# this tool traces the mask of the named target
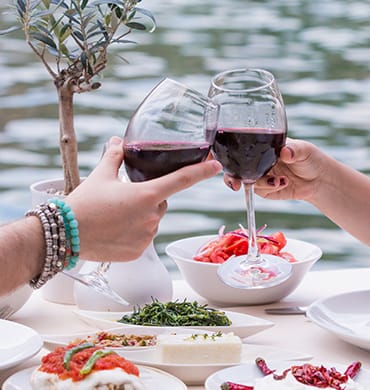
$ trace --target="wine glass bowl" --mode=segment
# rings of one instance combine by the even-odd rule
[[[287,131],[287,123],[283,101],[273,75],[265,70],[257,69],[237,69],[221,73],[212,79],[209,95],[220,107],[217,130],[212,150],[214,157],[222,163],[224,172],[247,183],[253,183],[266,174],[277,161],[281,149],[285,143]]]
[[[172,79],[165,78],[149,93],[134,113],[129,121],[124,137],[124,162],[127,174],[131,181],[138,182],[153,179],[172,172],[187,165],[198,163],[205,160],[209,153],[215,132],[214,130],[218,112],[218,107],[210,99],[196,91]]]
[[[269,171],[277,161],[281,149],[285,143],[287,131],[287,122],[283,100],[274,76],[268,71],[261,69],[250,69],[244,68],[225,71],[215,76],[212,80],[208,95],[219,107],[216,133],[212,149],[212,154],[223,166],[224,172],[233,177],[242,181],[246,193],[248,230],[244,231],[248,236],[248,254],[231,258],[218,269],[219,277],[227,284],[236,288],[257,288],[266,287],[281,283],[288,278],[291,272],[291,265],[277,256],[265,255],[261,256],[257,247],[254,205],[254,183]]]

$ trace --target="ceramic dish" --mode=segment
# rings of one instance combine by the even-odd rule
[[[208,301],[223,306],[257,305],[270,303],[278,301],[287,296],[295,290],[302,281],[307,273],[315,263],[320,259],[322,252],[320,248],[315,245],[304,241],[291,239],[287,238],[287,243],[283,250],[292,254],[298,260],[292,264],[292,272],[289,278],[276,286],[262,288],[244,289],[237,289],[229,286],[223,283],[218,276],[217,271],[220,264],[195,261],[193,257],[204,245],[217,237],[216,235],[208,235],[206,236],[196,236],[178,240],[171,243],[166,247],[166,252],[168,256],[172,258],[178,267],[183,277],[193,290]]]
[[[12,321],[4,320],[0,320],[0,371],[18,365],[36,354],[41,350],[43,343],[41,336],[37,332],[30,328]]]
[[[207,377],[213,373],[223,368],[240,364],[229,364],[225,363],[219,364],[178,364],[162,363],[155,348],[149,351],[128,351],[124,356],[129,360],[135,363],[158,368],[170,373],[181,379],[186,385],[198,385],[203,384]],[[276,360],[274,359],[287,360],[308,360],[312,358],[310,355],[268,346],[249,344],[242,344],[242,356],[241,363],[253,362],[258,356],[263,356],[267,359]]]
[[[229,381],[246,385],[253,386],[256,379],[264,376],[257,367],[255,363],[249,363],[241,365],[227,368],[216,372],[207,378],[205,382],[205,390],[219,390],[222,383]],[[360,373],[356,376],[355,381],[364,386],[365,389],[370,388],[370,371],[361,368]],[[273,361],[269,361],[268,366],[272,369],[276,368],[279,373],[293,365],[301,364],[296,362]],[[328,363],[319,361],[315,364],[322,364],[327,368],[334,367],[340,372],[344,372],[346,368],[344,364]],[[311,365],[316,363],[314,361],[310,361]],[[311,387],[314,389],[319,389],[316,387]]]
[[[140,371],[142,380],[148,389],[153,390],[162,390],[166,389],[171,390],[186,390],[187,388],[185,384],[179,379],[170,374],[157,369],[142,366],[138,366]],[[31,390],[31,386],[30,381],[31,374],[36,367],[32,367],[18,372],[13,375],[6,380],[3,385],[2,390]]]
[[[319,326],[347,342],[370,351],[370,313],[369,309],[370,295],[370,290],[344,293],[318,300],[310,305],[306,313],[307,317]]]
[[[274,326],[273,322],[260,318],[241,313],[229,311],[225,311],[225,313],[232,322],[232,325],[228,326],[207,326],[199,327],[193,326],[190,328],[196,330],[201,329],[215,332],[219,331],[227,333],[232,332],[241,338],[244,338]],[[100,329],[105,329],[115,327],[121,325],[117,321],[125,314],[129,314],[129,312],[121,313],[123,312],[99,312],[93,311],[75,310],[74,312],[80,319],[89,324]],[[180,327],[163,327],[143,326],[126,324],[122,323],[122,327],[132,327],[147,332],[152,329],[164,328],[168,331],[175,331]],[[181,327],[185,330],[190,327]]]
[[[80,339],[82,340],[92,338],[90,337],[95,337],[98,332],[86,332],[84,333],[79,333],[60,335],[42,335],[44,342],[44,347],[51,351],[58,347],[62,346],[66,346],[75,340]],[[112,333],[119,335],[135,335],[142,336],[144,335],[157,336],[161,334],[169,334],[175,332],[170,332],[164,328],[159,327],[157,328],[151,328],[150,332],[145,329],[141,328],[137,329],[137,328],[122,326],[124,327],[116,327],[109,329],[105,329],[104,332]],[[127,351],[131,351],[149,349],[153,348],[155,346],[123,346],[121,347],[108,347],[110,348],[123,353]],[[198,329],[191,332],[191,329],[184,329],[180,328],[175,330],[177,334],[182,334],[207,333],[207,331],[203,331]]]

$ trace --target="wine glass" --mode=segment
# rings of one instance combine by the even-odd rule
[[[205,160],[209,154],[214,138],[218,112],[218,106],[211,101],[208,97],[204,96],[195,90],[169,78],[165,78],[149,93],[134,113],[129,122],[124,137],[124,162],[127,175],[132,182],[139,182],[153,179],[174,171],[187,165],[198,163]]]
[[[224,283],[236,288],[256,288],[269,287],[281,283],[289,277],[291,272],[291,264],[278,256],[260,255],[258,247],[255,221],[254,198],[254,183],[269,171],[278,159],[280,151],[285,143],[287,130],[287,122],[283,100],[274,76],[266,70],[245,68],[225,71],[213,77],[208,95],[219,107],[219,112],[216,135],[212,150],[213,157],[222,163],[225,173],[242,181],[246,193],[248,230],[244,230],[244,234],[248,235],[248,251],[247,255],[231,257],[218,268],[218,275]]]
[[[152,179],[169,173],[187,165],[193,164],[203,161],[207,158],[214,139],[217,120],[218,108],[209,98],[182,84],[166,77],[148,94],[133,114],[128,124],[124,138],[124,161],[127,174],[131,181],[138,182]],[[110,266],[110,262],[103,262],[94,270],[88,273],[73,275],[66,272],[66,275],[123,305],[127,306],[129,303],[122,298],[110,287],[106,274]]]

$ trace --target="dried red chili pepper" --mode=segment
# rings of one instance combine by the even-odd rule
[[[340,386],[348,381],[348,377],[346,374],[342,374],[334,368],[327,369],[323,366],[315,366],[307,363],[300,366],[291,366],[292,374],[298,382],[304,384],[313,386],[319,388],[328,388],[328,387],[339,390],[343,387]]]
[[[263,358],[259,357],[257,358],[256,358],[255,362],[257,366],[261,371],[264,375],[268,375],[273,373],[277,370],[272,370],[268,367],[266,362]]]
[[[291,368],[287,368],[289,369],[285,369],[282,373],[283,374],[278,374],[274,373],[273,376],[274,379],[277,380],[281,380],[285,379],[287,375],[291,370]]]
[[[240,384],[228,381],[226,382],[224,382],[221,386],[221,390],[254,390],[254,387]]]
[[[273,375],[274,380],[281,380],[285,378],[290,371],[295,379],[299,382],[317,388],[329,388],[337,390],[341,390],[343,385],[348,382],[348,378],[353,378],[359,373],[362,363],[357,361],[349,365],[343,374],[338,371],[334,368],[327,368],[322,365],[321,366],[317,366],[307,363],[300,365],[296,365],[284,370],[281,374],[277,374],[275,370],[271,370],[264,359],[259,357],[255,361],[258,367],[264,375]],[[253,386],[249,386],[230,382],[224,382],[221,386],[221,390],[254,390]]]
[[[352,379],[358,374],[362,365],[361,362],[357,361],[349,365],[345,372],[345,375],[347,375]]]

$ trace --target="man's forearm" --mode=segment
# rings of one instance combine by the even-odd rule
[[[0,260],[2,276],[2,282],[0,285],[0,295],[12,290],[21,285],[26,283],[40,273],[42,269],[45,257],[45,246],[42,226],[38,218],[31,216],[15,222],[0,226]]]

